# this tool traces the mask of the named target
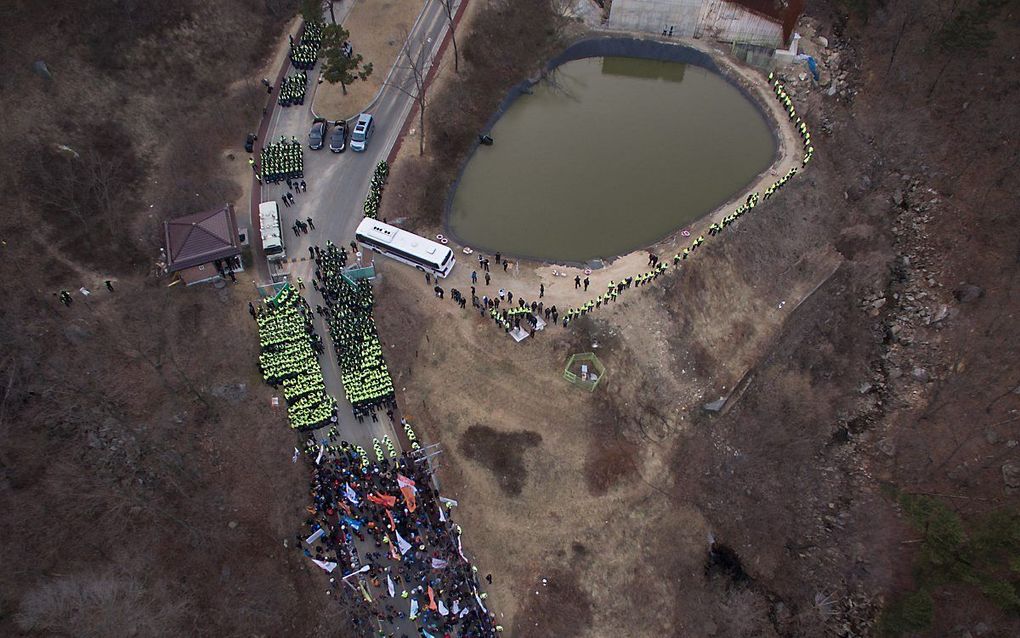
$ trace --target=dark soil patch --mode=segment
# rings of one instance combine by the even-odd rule
[[[586,460],[585,473],[589,491],[593,494],[604,494],[612,488],[625,482],[636,474],[637,468],[635,463],[634,456],[638,451],[638,446],[623,437],[593,437]]]
[[[736,551],[724,544],[714,544],[708,554],[705,566],[705,573],[707,577],[724,577],[735,583],[740,583],[748,580],[748,576],[743,567],[739,556]]]
[[[539,433],[528,430],[509,432],[501,432],[484,425],[473,425],[467,429],[461,438],[460,445],[461,453],[487,468],[494,476],[505,494],[515,496],[520,494],[527,479],[527,471],[524,461],[524,453],[530,448],[539,445],[543,439]]]
[[[590,595],[581,588],[576,573],[556,569],[546,578],[546,582],[539,581],[529,585],[528,590],[520,594],[526,601],[522,606],[514,635],[520,638],[547,638],[553,636],[560,638],[585,635],[592,624],[592,601]]]

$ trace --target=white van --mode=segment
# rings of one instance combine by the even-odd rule
[[[264,252],[268,261],[281,261],[286,258],[278,205],[275,201],[260,203],[259,210],[260,230]]]
[[[371,136],[374,130],[374,117],[370,114],[362,113],[353,129],[350,139],[350,146],[351,150],[358,152],[364,151]]]

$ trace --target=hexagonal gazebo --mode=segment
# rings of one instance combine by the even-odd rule
[[[570,382],[589,391],[593,392],[606,374],[606,369],[593,352],[575,354],[569,357],[565,366],[563,374],[564,378]]]

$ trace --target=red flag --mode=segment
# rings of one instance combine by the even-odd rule
[[[389,495],[381,495],[377,493],[367,495],[368,500],[379,505],[389,508],[392,508],[396,503],[396,497]]]
[[[428,594],[429,600],[428,608],[434,611],[438,609],[438,607],[434,599],[434,593],[433,589],[430,585],[427,590]]]
[[[395,530],[395,522],[392,515],[391,511],[387,508],[386,513],[390,522],[390,528],[391,530]]]
[[[413,487],[401,487],[401,491],[403,495],[408,508],[409,512],[415,512],[416,508],[416,501]]]

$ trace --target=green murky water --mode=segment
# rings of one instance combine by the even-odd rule
[[[502,115],[491,132],[495,145],[479,148],[468,164],[454,196],[449,221],[452,232],[467,245],[480,249],[555,261],[582,261],[621,254],[653,243],[725,202],[771,164],[777,147],[761,114],[740,92],[716,74],[696,66],[628,58],[590,58],[563,64],[530,95],[523,95]]]

